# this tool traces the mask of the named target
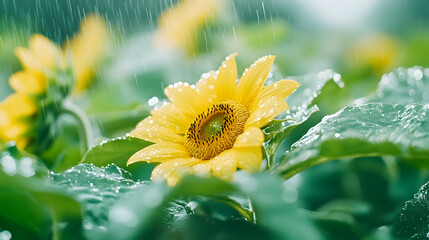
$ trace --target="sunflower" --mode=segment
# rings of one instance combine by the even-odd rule
[[[155,34],[155,44],[162,48],[181,48],[187,51],[189,55],[195,54],[196,49],[201,31],[206,27],[215,21],[217,14],[225,4],[226,0],[180,0],[180,1],[163,12],[158,19],[158,24],[159,28]]]
[[[268,86],[264,85],[275,58],[274,56],[266,56],[259,59],[244,71],[237,85],[236,54],[229,55],[216,72],[212,71],[203,75],[196,85],[178,82],[165,88],[165,93],[170,102],[152,111],[150,116],[141,121],[129,135],[155,143],[135,153],[128,161],[128,165],[142,161],[153,163],[159,163],[152,172],[152,179],[164,178],[169,185],[175,185],[182,175],[189,173],[201,175],[212,175],[227,180],[231,180],[238,169],[253,172],[260,170],[263,157],[262,152],[262,145],[264,141],[264,135],[261,129],[279,114],[289,108],[284,99],[297,89],[299,83],[292,80],[281,80]]]
[[[75,92],[80,92],[88,88],[91,82],[90,81],[95,75],[94,67],[98,64],[107,50],[108,40],[108,28],[103,18],[96,14],[93,14],[86,17],[81,23],[79,31],[72,39],[65,44],[65,51],[70,57],[72,67],[75,74],[76,81],[74,89]]]
[[[30,132],[35,128],[37,123],[34,122],[40,109],[40,101],[46,92],[48,83],[48,76],[56,67],[64,68],[64,57],[59,47],[54,44],[47,38],[39,34],[35,34],[30,39],[29,44],[29,48],[18,47],[15,51],[23,67],[23,70],[15,73],[9,78],[9,84],[15,92],[0,102],[0,141],[6,142],[14,140],[19,148],[23,149],[34,140],[35,136],[31,136]]]

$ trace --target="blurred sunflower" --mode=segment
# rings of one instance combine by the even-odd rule
[[[274,56],[267,56],[259,59],[245,71],[237,84],[237,74],[235,58],[236,54],[231,54],[222,64],[216,72],[212,71],[202,75],[196,86],[179,82],[166,88],[165,93],[170,102],[152,111],[150,116],[140,122],[129,135],[156,143],[134,154],[128,161],[128,165],[140,161],[159,162],[152,173],[152,179],[164,178],[169,185],[175,185],[183,174],[190,173],[201,175],[213,175],[226,180],[232,179],[238,168],[246,171],[253,172],[260,170],[262,159],[262,145],[264,141],[264,135],[261,128],[282,112],[288,109],[288,104],[283,100],[298,88],[299,83],[292,80],[282,80],[268,86],[264,85],[275,58]]]
[[[378,34],[376,35],[370,35],[358,40],[351,48],[347,56],[350,66],[356,67],[369,67],[373,70],[378,74],[382,74],[389,70],[396,62],[398,58],[400,48],[393,38],[391,36]]]
[[[71,63],[75,76],[75,92],[80,92],[88,88],[89,85],[95,74],[94,68],[102,58],[106,51],[108,42],[108,29],[106,23],[100,16],[94,14],[86,17],[84,21],[82,21],[79,31],[65,46],[65,51],[70,57]]]
[[[59,47],[54,44],[47,38],[39,34],[35,34],[30,38],[29,45],[29,49],[18,47],[15,52],[21,63],[24,70],[14,73],[9,79],[9,83],[11,87],[15,92],[9,96],[0,103],[0,140],[6,142],[14,140],[19,148],[23,149],[36,138],[34,131],[37,125],[36,119],[41,107],[41,100],[46,92],[48,82],[48,78],[56,68],[65,68],[64,56]]]
[[[9,84],[15,92],[0,102],[0,141],[5,142],[14,140],[21,149],[26,148],[30,143],[43,141],[47,134],[50,122],[42,118],[49,115],[51,121],[60,113],[58,109],[70,93],[71,89],[82,90],[88,86],[88,82],[93,74],[94,64],[101,54],[106,41],[106,27],[104,21],[96,15],[91,15],[82,22],[80,31],[70,42],[64,51],[43,35],[35,34],[29,39],[29,48],[19,47],[14,50],[24,69],[15,73],[9,78]],[[67,61],[66,53],[70,53],[71,65]],[[70,68],[74,73],[74,78],[70,72]]]
[[[224,0],[182,0],[162,13],[158,20],[158,24],[159,28],[155,34],[155,44],[162,48],[182,48],[190,55],[194,55],[198,50],[198,42],[200,33],[210,24],[215,21],[217,12],[219,11],[226,1]]]

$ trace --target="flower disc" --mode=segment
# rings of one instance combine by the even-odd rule
[[[239,135],[243,133],[246,120],[249,118],[250,114],[246,108],[242,104],[235,102],[226,102],[224,103],[216,104],[212,106],[204,112],[198,115],[187,131],[185,139],[185,146],[191,156],[201,159],[206,160],[213,158],[222,152],[233,147],[235,141]]]

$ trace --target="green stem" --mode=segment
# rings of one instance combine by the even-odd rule
[[[65,113],[70,115],[74,117],[77,121],[78,122],[80,138],[84,141],[84,144],[85,148],[83,152],[84,153],[88,150],[93,146],[93,137],[91,125],[89,119],[85,113],[85,112],[75,105],[69,100],[65,100],[63,104],[61,110],[62,113]]]
[[[230,198],[222,196],[217,196],[213,197],[213,201],[214,200],[221,203],[225,204],[233,208],[238,212],[248,221],[253,223],[255,222],[254,215],[253,211],[245,208],[239,203],[236,201]]]
[[[266,160],[267,158],[267,164],[265,169],[266,171],[271,169],[273,167],[274,163],[274,156],[268,153],[267,152],[264,146],[263,151],[263,156]]]
[[[252,215],[253,223],[256,224],[257,222],[255,211],[254,211],[252,202],[250,196],[248,195],[249,206],[249,210]]]

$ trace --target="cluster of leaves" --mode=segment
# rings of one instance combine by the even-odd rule
[[[384,75],[374,95],[344,103],[345,107],[334,114],[324,116],[324,109],[319,110],[316,104],[325,96],[321,93],[333,83],[340,89],[344,87],[339,74],[330,70],[295,78],[303,85],[287,100],[292,109],[265,127],[267,165],[268,171],[256,174],[238,173],[234,182],[227,182],[214,178],[187,176],[175,187],[168,187],[164,184],[148,181],[153,165],[139,163],[128,168],[125,163],[132,154],[151,143],[136,138],[124,137],[103,142],[87,152],[80,164],[59,173],[49,171],[36,157],[24,155],[11,145],[0,157],[0,231],[8,231],[15,239],[143,239],[326,239],[423,239],[427,238],[429,220],[427,216],[427,184],[401,209],[401,207],[426,180],[429,150],[429,96],[425,90],[429,85],[428,69],[417,68],[399,69]]]

